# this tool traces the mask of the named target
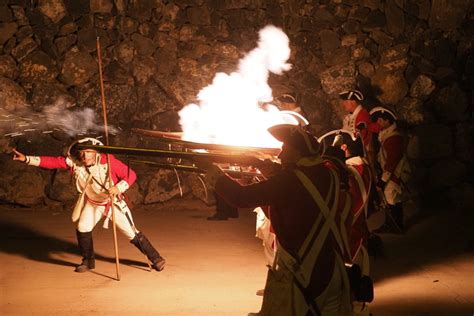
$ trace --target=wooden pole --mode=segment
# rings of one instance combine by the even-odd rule
[[[98,63],[101,99],[103,113],[105,138],[107,147],[109,144],[108,129],[107,116],[107,110],[105,96],[103,81],[102,68],[102,62],[100,42],[98,35],[96,40]],[[117,281],[120,281],[119,261],[118,246],[116,226],[115,215],[115,208],[112,201],[111,205],[113,228],[113,235],[114,245],[116,264],[116,277]],[[110,166],[110,158],[109,154],[106,154],[107,158],[107,162],[109,183],[109,187],[114,186],[113,182],[111,170]],[[115,197],[111,197],[112,199]]]

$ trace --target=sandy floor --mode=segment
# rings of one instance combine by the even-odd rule
[[[82,274],[73,273],[74,265],[80,261],[76,243],[74,227],[69,218],[70,213],[53,208],[39,210],[0,207],[0,224],[2,235],[0,243],[0,315],[84,315],[88,314],[115,315],[244,315],[260,310],[261,297],[255,295],[255,291],[263,287],[266,274],[265,262],[259,240],[254,237],[255,216],[250,212],[241,211],[241,218],[222,222],[211,222],[204,219],[213,213],[213,209],[205,206],[199,201],[179,200],[161,206],[136,209],[134,215],[137,225],[148,237],[167,260],[166,270],[159,272],[147,272],[143,257],[123,236],[119,237],[120,272],[121,280],[115,281],[115,263],[111,230],[106,230],[98,226],[94,232],[97,261],[95,271]],[[387,258],[377,260],[372,266],[376,283],[376,300],[370,305],[374,315],[474,315],[474,254],[466,250],[466,238],[473,233],[462,225],[454,224],[452,219],[443,213],[439,216],[426,219],[420,224],[415,224],[405,236],[383,235],[387,251]],[[457,234],[445,234],[442,227],[451,227]]]

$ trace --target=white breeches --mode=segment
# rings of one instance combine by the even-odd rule
[[[91,204],[89,201],[86,201],[82,210],[78,223],[77,230],[80,232],[91,232],[94,228],[97,223],[104,217],[105,206]],[[130,240],[131,240],[135,237],[135,233],[124,213],[114,206],[115,214],[115,221],[118,229]],[[133,222],[130,210],[127,208],[123,210],[128,213],[131,221]],[[112,218],[112,209],[109,209],[111,220]]]
[[[264,254],[266,259],[269,266],[273,266],[275,258],[277,248],[276,241],[276,237],[274,233],[270,231],[271,223],[269,219],[265,215],[262,209],[259,207],[253,211],[257,214],[256,223],[256,236],[262,240],[262,244],[264,249]]]
[[[402,202],[402,191],[401,186],[390,180],[386,185],[384,189],[384,195],[388,205],[394,205]]]

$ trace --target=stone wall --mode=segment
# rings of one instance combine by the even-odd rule
[[[210,83],[215,73],[234,71],[240,58],[255,47],[259,30],[268,23],[281,27],[290,38],[292,70],[281,76],[272,75],[269,81],[275,95],[293,92],[307,114],[316,136],[340,126],[342,113],[336,97],[338,91],[357,86],[364,92],[368,109],[381,104],[394,109],[410,133],[409,155],[416,169],[414,189],[429,197],[440,192],[461,206],[472,206],[474,167],[473,160],[474,128],[472,87],[474,83],[474,20],[473,1],[469,0],[322,0],[318,1],[288,0],[185,0],[173,1],[151,0],[5,0],[0,3],[0,112],[8,121],[9,113],[40,113],[59,100],[65,104],[64,112],[90,108],[101,118],[100,94],[97,63],[96,36],[100,38],[109,121],[124,132],[134,127],[179,131],[177,112],[185,105],[195,100],[197,92]],[[2,174],[9,174],[0,181],[0,200],[23,204],[38,203],[38,198],[34,196],[22,200],[18,197],[26,185],[43,179],[37,192],[45,190],[50,198],[64,200],[71,195],[58,192],[58,185],[69,181],[64,177],[27,169],[35,175],[26,179],[24,167],[10,167],[6,153],[14,146],[33,154],[60,154],[71,138],[56,130],[51,135],[32,132],[15,137],[5,135],[0,141],[3,153]],[[172,172],[155,170],[153,175],[145,170],[134,195],[137,202],[159,203],[181,193]],[[113,142],[135,146],[140,140],[123,132]],[[200,180],[193,177],[184,184],[183,194],[193,190]],[[7,134],[7,130],[0,123],[0,132]]]

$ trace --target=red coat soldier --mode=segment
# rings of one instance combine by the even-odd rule
[[[372,137],[373,133],[377,133],[379,129],[377,125],[372,123],[369,112],[363,107],[361,103],[364,99],[363,94],[358,90],[350,90],[339,93],[340,101],[342,106],[348,114],[344,117],[342,129],[350,132],[354,134],[358,134],[360,133],[366,152],[372,152]]]
[[[402,196],[404,183],[410,172],[410,168],[406,156],[406,145],[405,138],[398,128],[395,121],[397,116],[391,111],[382,107],[376,107],[370,111],[373,120],[377,123],[381,130],[378,136],[380,144],[380,149],[377,156],[377,159],[382,169],[382,173],[379,181],[377,185],[383,191],[385,199],[391,211],[391,214],[396,224],[402,229],[404,228],[403,217]]]
[[[110,155],[110,164],[113,187],[108,180],[108,170],[107,157],[94,150],[77,150],[76,144],[103,145],[99,140],[92,138],[84,138],[72,144],[69,148],[67,157],[27,156],[14,149],[14,160],[22,161],[30,165],[48,169],[69,169],[75,178],[75,184],[80,195],[73,212],[72,218],[74,222],[78,221],[76,233],[80,250],[83,257],[81,264],[76,267],[75,272],[85,272],[95,268],[95,259],[92,236],[92,231],[97,223],[104,217],[104,227],[107,227],[113,209],[119,210],[114,214],[117,227],[130,241],[134,245],[147,256],[155,270],[160,271],[164,268],[165,260],[153,246],[143,233],[136,230],[130,210],[123,199],[117,199],[136,181],[136,173],[112,155]]]
[[[350,198],[347,192],[340,190],[340,180],[338,174],[325,163],[319,153],[319,144],[316,138],[298,126],[284,124],[271,127],[268,132],[284,143],[279,157],[284,168],[268,180],[246,186],[241,185],[228,176],[219,177],[215,186],[215,192],[231,204],[240,207],[253,207],[268,205],[271,211],[263,210],[270,219],[279,244],[275,264],[269,271],[264,293],[261,315],[305,315],[310,312],[333,313],[339,315],[351,314],[350,297],[350,290],[344,263],[347,235],[341,233],[342,214],[349,214]]]

